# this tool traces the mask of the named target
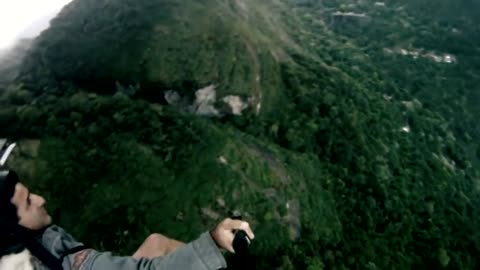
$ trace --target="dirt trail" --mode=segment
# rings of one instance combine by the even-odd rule
[[[262,99],[263,95],[262,96],[261,75],[261,64],[256,51],[253,44],[252,43],[248,38],[245,38],[245,44],[249,53],[250,56],[253,61],[253,65],[254,81],[255,79],[254,86],[254,90],[256,97],[256,102],[255,107],[262,103]]]

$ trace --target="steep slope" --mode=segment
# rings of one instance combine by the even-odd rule
[[[301,237],[303,229],[317,227],[316,234],[331,241],[339,238],[341,229],[334,205],[333,196],[315,180],[321,175],[326,179],[330,178],[328,171],[323,169],[316,157],[292,153],[259,139],[196,117],[181,115],[173,111],[140,101],[133,101],[124,96],[102,97],[85,93],[78,93],[70,98],[63,98],[41,107],[30,106],[21,111],[35,111],[26,118],[31,121],[21,128],[24,138],[29,130],[43,133],[42,140],[21,140],[8,166],[16,168],[29,186],[49,199],[48,207],[57,223],[70,229],[72,233],[92,246],[129,255],[152,230],[164,233],[184,241],[188,241],[236,210],[252,223],[260,240],[254,247],[258,255],[275,257],[278,251]],[[268,261],[259,260],[259,265],[268,265]],[[64,118],[67,113],[75,118]]]
[[[38,38],[23,66],[19,84],[10,87],[16,93],[27,93],[24,98],[8,95],[1,96],[0,123],[4,123],[0,136],[41,139],[38,155],[25,153],[10,166],[22,169],[33,186],[48,195],[56,219],[97,248],[108,248],[124,254],[130,253],[152,229],[187,241],[232,210],[239,209],[254,224],[257,236],[254,249],[260,269],[423,269],[430,268],[473,269],[478,265],[480,216],[480,177],[475,151],[479,141],[475,133],[477,82],[478,33],[471,2],[436,2],[442,9],[431,13],[421,8],[433,5],[430,0],[393,2],[325,0],[227,1],[120,0],[96,1],[77,0],[65,8],[49,29]],[[215,100],[211,85],[217,85],[218,96],[237,95],[254,100],[250,111],[207,120],[166,103],[165,92],[170,100],[176,100],[178,92],[189,103],[200,96],[210,101]],[[458,9],[457,15],[442,19],[453,7]],[[139,189],[137,196],[129,196],[134,187]],[[78,215],[87,222],[78,225]]]
[[[253,98],[256,106],[263,99],[272,100],[279,95],[275,92],[280,86],[278,63],[290,60],[286,50],[300,49],[289,37],[289,28],[285,19],[289,16],[287,5],[281,1],[263,2],[249,0],[227,1],[163,1],[75,1],[66,7],[53,22],[52,27],[37,40],[37,45],[23,68],[24,80],[33,89],[56,85],[66,81],[102,93],[113,93],[116,89],[115,81],[124,84],[141,85],[141,95],[156,101],[163,101],[163,90],[174,89],[184,95],[193,96],[193,91],[211,84],[216,85],[222,96],[235,94]]]

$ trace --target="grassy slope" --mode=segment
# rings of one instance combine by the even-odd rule
[[[219,1],[211,0],[200,3],[196,1],[145,1],[138,1],[87,1],[76,1],[66,7],[54,21],[52,27],[37,40],[37,45],[25,64],[23,81],[32,89],[40,90],[44,86],[56,85],[65,91],[59,82],[68,81],[97,92],[110,93],[115,89],[114,80],[126,84],[142,84],[142,96],[156,101],[161,100],[161,90],[174,89],[190,97],[193,91],[209,84],[217,85],[221,95],[235,94],[255,98],[256,103],[267,101],[263,108],[269,112],[280,95],[281,84],[277,64],[290,60],[286,50],[301,50],[291,39],[288,32],[293,30],[283,23],[284,16],[289,16],[286,4],[279,1],[259,3],[250,0],[234,1]]]
[[[258,254],[267,254],[289,244],[291,225],[287,218],[288,212],[285,204],[296,200],[300,202],[301,211],[292,215],[303,220],[305,228],[318,228],[318,236],[325,239],[339,239],[341,230],[335,211],[333,195],[323,189],[317,179],[322,175],[323,180],[327,179],[328,172],[319,170],[321,166],[315,157],[293,153],[232,129],[221,127],[204,120],[187,117],[181,121],[193,131],[195,144],[191,144],[190,139],[174,138],[181,131],[172,126],[166,137],[183,141],[172,146],[172,152],[156,151],[155,144],[145,145],[132,137],[133,130],[126,132],[117,131],[100,141],[82,140],[82,134],[92,129],[93,123],[83,122],[77,131],[67,137],[47,136],[42,141],[37,155],[32,159],[29,149],[35,148],[30,141],[21,142],[19,149],[27,149],[17,152],[10,165],[21,170],[29,186],[49,199],[48,207],[57,223],[70,229],[80,239],[97,248],[111,250],[121,254],[131,253],[151,231],[161,232],[185,241],[189,241],[212,226],[231,211],[238,210],[252,222],[259,240],[256,246]],[[209,208],[220,215],[217,219],[209,217],[202,212],[202,208]],[[218,205],[218,198],[224,198],[225,206]],[[112,124],[106,131],[118,128],[119,124]],[[229,164],[219,162],[220,155],[225,158]],[[110,110],[121,111],[121,107],[114,107]],[[76,110],[85,117],[87,113]]]

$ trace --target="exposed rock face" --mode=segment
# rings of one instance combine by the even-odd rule
[[[219,111],[214,107],[214,105],[216,101],[216,90],[214,85],[211,85],[206,87],[199,90],[195,93],[196,99],[193,105],[193,110],[197,115],[206,116],[217,116],[219,115]]]
[[[177,92],[173,90],[170,90],[166,92],[165,91],[164,96],[165,100],[171,105],[173,105],[177,104],[181,101],[181,97],[178,92]]]
[[[186,110],[201,116],[211,117],[220,116],[227,114],[229,114],[241,116],[243,111],[250,107],[255,102],[254,98],[250,98],[246,101],[239,96],[231,95],[218,99],[226,105],[217,107],[217,93],[216,86],[212,84],[206,87],[200,89],[195,92],[195,99],[190,106],[190,101],[180,95],[177,91],[171,90],[165,92],[164,97],[167,103],[171,105],[181,105],[181,107],[185,107]]]
[[[224,102],[229,105],[230,109],[229,113],[233,114],[234,115],[242,115],[242,111],[248,108],[248,105],[242,101],[242,99],[238,96],[227,96],[223,98],[223,100]]]

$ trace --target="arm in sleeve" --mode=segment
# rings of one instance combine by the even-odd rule
[[[40,238],[40,243],[56,258],[60,259],[69,254],[71,250],[83,247],[83,243],[79,242],[76,240],[62,228],[55,225],[52,225],[46,229],[43,233]]]
[[[159,257],[152,259],[142,259],[138,260],[131,257],[124,257],[114,256],[109,252],[102,253],[94,250],[88,249],[67,256],[64,261],[64,266],[71,267],[65,269],[78,270],[214,270],[226,268],[226,261],[211,236],[207,231],[196,240],[168,255],[164,257]]]

